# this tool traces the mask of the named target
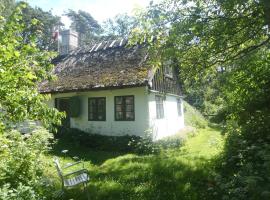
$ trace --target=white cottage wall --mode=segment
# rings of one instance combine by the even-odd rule
[[[137,87],[135,88],[117,89],[111,90],[91,91],[87,92],[65,93],[52,94],[52,99],[47,103],[52,107],[54,107],[55,98],[60,98],[78,96],[80,97],[81,101],[82,108],[80,116],[76,118],[71,118],[71,128],[77,128],[86,132],[98,134],[119,136],[128,134],[131,135],[144,136],[145,132],[149,128],[148,105],[148,93],[146,87]],[[114,96],[125,96],[127,95],[134,95],[135,117],[135,121],[115,121],[114,102]],[[88,97],[106,97],[106,121],[88,121]]]
[[[165,98],[163,103],[164,111],[164,118],[160,119],[157,119],[156,109],[156,105],[155,96],[159,94],[158,93],[152,92],[148,95],[149,121],[149,125],[151,128],[153,135],[153,139],[156,140],[175,134],[179,131],[184,127],[184,117],[183,106],[183,102],[181,99],[181,116],[178,115],[177,102],[177,101],[180,97],[173,95],[167,94]]]

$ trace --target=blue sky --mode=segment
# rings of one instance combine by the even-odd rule
[[[51,10],[53,14],[61,16],[66,10],[71,9],[76,11],[80,9],[89,12],[94,18],[100,22],[113,17],[119,13],[127,13],[132,15],[137,8],[144,8],[149,4],[151,0],[25,0],[32,6],[36,6],[40,7],[45,11]],[[62,17],[62,21],[66,24],[66,27],[68,27],[70,23],[69,19],[66,17]],[[153,1],[157,2],[158,0]]]

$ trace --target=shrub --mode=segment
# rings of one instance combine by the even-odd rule
[[[150,147],[153,143],[150,138],[144,138],[137,136],[123,135],[125,136],[108,136],[97,134],[88,133],[74,128],[60,128],[58,132],[55,136],[57,138],[61,139],[79,146],[80,145],[93,149],[97,150],[108,151],[114,151],[128,153],[151,153]]]
[[[151,132],[147,131],[144,137],[126,135],[124,136],[108,136],[96,134],[87,133],[78,129],[70,128],[61,128],[55,136],[56,137],[79,146],[81,145],[92,149],[106,151],[112,151],[128,153],[147,154],[157,153],[163,148],[172,148],[179,147],[182,143],[181,139],[175,138],[169,138],[155,142],[152,141],[152,137]]]
[[[165,138],[161,140],[159,140],[156,142],[159,147],[160,148],[167,149],[176,148],[180,148],[183,144],[183,140],[185,139],[178,137],[167,137],[169,138]]]
[[[79,146],[80,145],[93,149],[97,150],[108,151],[130,152],[132,151],[130,146],[128,145],[129,141],[134,140],[138,141],[141,138],[137,136],[127,136],[129,135],[121,136],[107,136],[96,134],[89,133],[73,128],[60,128],[57,134],[55,134],[55,137],[61,139]]]
[[[197,128],[206,128],[208,124],[207,120],[205,119],[201,113],[186,102],[184,101],[184,111],[185,124],[189,126],[191,126]]]
[[[135,139],[130,140],[128,144],[132,149],[135,153],[140,154],[145,154],[158,153],[160,150],[159,145],[158,147],[157,143],[153,142],[152,137],[152,132],[150,131],[146,131],[144,137],[139,138],[139,140],[133,140]]]
[[[42,158],[43,153],[48,150],[49,142],[50,138],[53,136],[45,130],[40,128],[34,131],[30,134],[23,135],[17,131],[14,130],[8,133],[4,133],[3,135],[0,135],[0,155],[1,159],[0,168],[0,199],[28,199],[32,200],[37,199],[46,199],[51,192],[46,191],[52,188],[45,180],[44,172],[46,165]]]
[[[260,113],[260,116],[256,116],[258,120],[255,120],[251,123],[246,124],[239,129],[232,125],[234,123],[228,123],[228,134],[224,151],[223,156],[220,161],[220,168],[219,173],[216,177],[216,190],[219,191],[218,195],[222,195],[226,199],[270,199],[270,180],[269,176],[270,172],[270,145],[269,147],[270,138],[269,134],[270,126],[269,124],[270,118],[268,113],[266,117]]]

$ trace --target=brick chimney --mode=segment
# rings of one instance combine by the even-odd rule
[[[59,54],[61,55],[65,55],[74,50],[78,47],[78,33],[76,31],[70,30],[64,30],[60,32],[61,40],[61,41],[59,49]]]

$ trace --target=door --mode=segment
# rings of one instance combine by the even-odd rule
[[[66,117],[63,119],[62,120],[62,126],[67,127],[65,128],[70,128],[70,107],[69,98],[56,98],[55,101],[55,106],[60,112],[64,112],[66,113]]]

